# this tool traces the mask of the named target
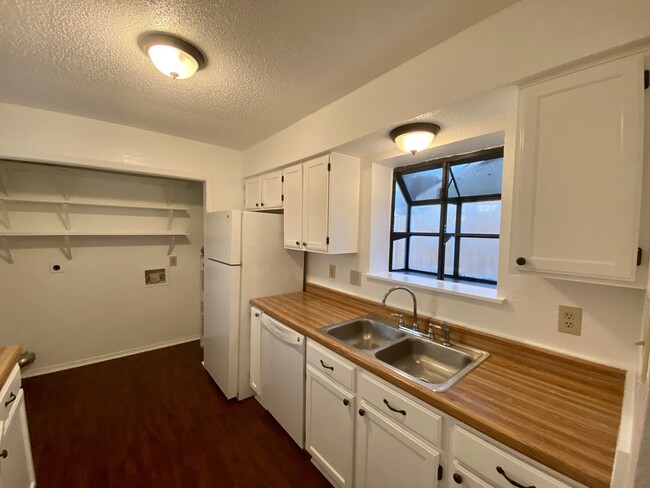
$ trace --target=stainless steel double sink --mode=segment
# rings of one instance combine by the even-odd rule
[[[376,359],[395,372],[435,392],[445,392],[481,363],[489,357],[489,353],[465,346],[454,344],[446,346],[427,338],[411,334],[407,331],[395,327],[374,316],[365,316],[320,329],[321,333],[363,354]]]

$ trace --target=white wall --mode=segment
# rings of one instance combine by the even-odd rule
[[[650,2],[631,0],[616,1],[604,0],[522,0],[434,47],[245,151],[244,156],[244,176],[251,175],[323,152],[376,131],[385,129],[420,115],[576,60],[650,36]]]
[[[459,149],[459,139],[502,131],[505,135],[505,142],[501,233],[499,259],[499,294],[507,298],[504,304],[494,304],[432,292],[416,292],[419,312],[476,329],[630,370],[637,369],[637,348],[633,342],[639,339],[644,292],[639,290],[546,279],[525,273],[508,274],[510,222],[511,218],[516,120],[513,113],[510,117],[488,121],[475,127],[466,127],[448,131],[442,144],[437,142],[435,152],[445,155],[445,145],[455,148],[448,155],[480,148],[467,145],[464,151]],[[334,256],[307,253],[307,280],[378,301],[391,285],[364,278],[360,287],[349,284],[349,270],[378,271],[381,264],[387,269],[388,239],[392,170],[365,158],[362,162],[359,254]],[[559,304],[583,307],[583,334],[579,337],[558,333],[557,328],[557,308]],[[388,303],[411,310],[411,302],[408,294],[394,293]],[[337,279],[329,279],[329,264],[337,265]]]
[[[201,324],[200,250],[203,243],[203,185],[199,182],[180,182],[173,194],[173,206],[188,207],[188,212],[176,212],[172,229],[178,232],[189,232],[189,238],[179,237],[172,254],[177,257],[177,266],[169,267],[168,249],[171,238],[164,236],[71,237],[72,260],[67,260],[59,248],[64,247],[63,237],[10,237],[6,239],[14,262],[0,261],[0,344],[18,343],[37,354],[37,361],[26,371],[28,375],[75,365],[105,357],[198,338]],[[71,200],[88,199],[124,204],[167,205],[167,181],[147,177],[99,172],[86,169],[67,171],[67,175],[35,164],[0,162],[6,170],[10,196],[56,200],[61,199],[64,180],[71,191]],[[168,212],[120,208],[70,206],[70,226],[72,231],[129,232],[167,231]],[[41,204],[7,203],[12,231],[59,232],[65,228],[54,206]],[[144,287],[144,268],[168,267],[168,286]],[[63,273],[50,273],[50,264],[60,264]]]
[[[242,185],[242,152],[135,128],[65,114],[0,103],[0,159],[46,162],[132,173],[164,176],[195,180],[194,184],[175,193],[176,203],[183,201],[191,207],[191,220],[179,222],[189,227],[191,244],[178,245],[173,253],[178,256],[179,266],[171,269],[169,286],[146,290],[140,286],[142,267],[167,263],[167,244],[158,238],[110,238],[84,239],[87,245],[73,248],[73,261],[66,261],[54,242],[14,241],[21,248],[12,250],[15,264],[0,263],[0,344],[19,343],[38,354],[38,359],[31,371],[49,369],[95,357],[155,346],[199,336],[199,251],[202,244],[204,198],[207,211],[242,207],[243,202]],[[53,262],[62,262],[67,270],[62,274],[50,275],[47,266]],[[129,194],[122,184],[118,193],[128,199]]]
[[[131,127],[75,116],[20,106],[0,103],[0,159],[7,159],[58,163],[128,172],[168,176],[202,181],[206,181],[206,206],[208,211],[241,207],[243,203],[242,176],[242,153],[235,150]]]

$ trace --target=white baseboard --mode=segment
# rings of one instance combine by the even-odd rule
[[[42,375],[65,370],[110,360],[172,346],[201,339],[198,335],[192,335],[181,338],[149,345],[87,358],[40,368],[36,367],[32,368],[31,365],[21,371],[21,377],[26,378]]]

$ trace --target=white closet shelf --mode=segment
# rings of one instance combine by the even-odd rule
[[[27,232],[13,231],[11,232],[0,232],[0,237],[27,237],[50,236],[133,236],[170,236],[174,237],[185,236],[191,235],[187,232],[159,231],[146,232],[140,231],[118,231],[112,232],[108,231],[69,231],[47,232]]]
[[[32,198],[10,197],[0,197],[0,202],[23,203],[50,204],[55,205],[68,204],[66,205],[77,206],[103,207],[114,208],[137,209],[168,211],[187,212],[190,210],[185,207],[177,207],[157,205],[135,204],[105,202],[89,201],[75,200],[77,201],[67,200],[55,200]]]

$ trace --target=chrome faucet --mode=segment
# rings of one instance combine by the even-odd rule
[[[436,339],[435,330],[441,330],[443,333],[442,345],[447,346],[451,346],[450,337],[450,329],[448,325],[444,320],[439,325],[437,324],[429,323],[428,334],[431,339],[434,340]]]
[[[407,292],[411,295],[413,302],[413,315],[414,321],[411,327],[413,331],[418,331],[417,304],[416,297],[413,291],[407,287],[403,286],[394,286],[387,291],[382,298],[381,305],[385,307],[387,297],[394,291],[399,290],[403,290]],[[403,319],[400,319],[400,323],[399,325],[403,327],[404,325]]]

